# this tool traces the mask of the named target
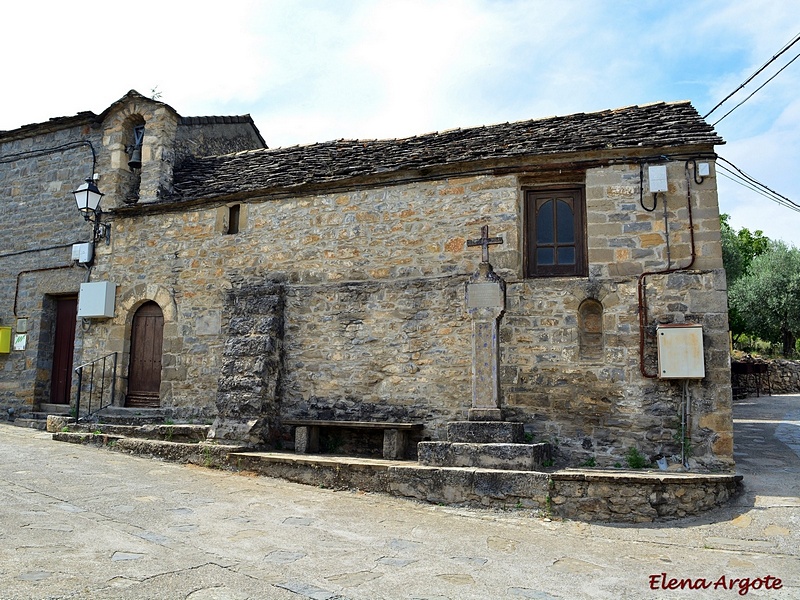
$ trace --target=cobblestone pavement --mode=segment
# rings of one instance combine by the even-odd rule
[[[736,456],[739,472],[745,476],[746,490],[733,504],[703,517],[645,526],[596,524],[551,520],[527,511],[485,511],[427,505],[379,495],[326,490],[271,479],[148,460],[101,449],[54,442],[45,433],[0,424],[0,598],[185,599],[197,600],[248,599],[531,599],[800,598],[800,395],[748,399],[735,404]],[[673,578],[688,580],[696,589],[665,589]]]

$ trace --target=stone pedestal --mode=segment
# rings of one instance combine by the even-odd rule
[[[451,467],[467,467],[504,470],[529,471],[539,470],[551,457],[551,445],[546,443],[532,444],[506,443],[471,443],[437,442],[419,442],[418,447],[418,460],[420,464],[428,466]]]
[[[468,419],[472,421],[502,421],[502,414],[500,406],[499,359],[499,322],[505,309],[505,282],[495,274],[489,262],[483,262],[467,284],[466,291],[466,306],[472,321],[472,405],[468,413]]]
[[[472,320],[472,401],[467,420],[447,423],[447,441],[419,442],[418,447],[418,460],[422,465],[446,467],[474,467],[479,468],[528,471],[541,468],[546,460],[550,459],[551,449],[549,444],[525,444],[523,424],[503,421],[499,375],[499,323],[505,308],[505,282],[494,271],[488,260],[488,245],[502,242],[502,238],[488,238],[488,226],[483,226],[481,239],[470,241],[468,245],[483,247],[483,261],[466,286],[466,308]]]
[[[500,421],[455,421],[447,424],[447,438],[449,442],[482,444],[487,443],[522,443],[524,439],[524,430],[523,423]]]
[[[546,461],[551,459],[551,448],[549,444],[524,444],[524,428],[522,423],[502,421],[458,421],[447,423],[447,441],[419,442],[418,447],[418,461],[425,466],[458,467],[469,467],[508,470],[530,471],[541,469]]]

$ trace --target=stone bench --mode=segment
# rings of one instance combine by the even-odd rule
[[[408,432],[422,430],[423,424],[419,423],[404,423],[359,421],[325,420],[290,419],[281,421],[285,425],[295,426],[295,452],[299,454],[319,452],[319,430],[323,427],[383,430],[383,457],[387,459],[396,460],[404,458],[408,439]]]

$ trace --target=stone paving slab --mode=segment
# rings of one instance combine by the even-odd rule
[[[56,443],[39,431],[0,425],[0,599],[279,599],[516,599],[741,598],[737,589],[651,590],[651,579],[669,578],[710,579],[781,577],[782,589],[749,589],[746,598],[800,599],[800,457],[774,434],[785,418],[800,414],[800,397],[766,397],[734,408],[743,418],[736,422],[738,463],[747,489],[731,505],[700,517],[658,524],[632,525],[575,522],[544,518],[528,510],[477,510],[423,504],[376,494],[321,489],[272,479],[130,456],[95,447]],[[767,458],[778,462],[767,470],[759,461]]]

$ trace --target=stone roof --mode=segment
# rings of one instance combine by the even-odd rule
[[[619,109],[433,133],[402,139],[374,140],[341,140],[302,146],[248,151],[235,154],[191,159],[175,167],[173,201],[188,200],[283,190],[303,186],[341,182],[358,177],[378,176],[404,172],[418,173],[482,161],[502,161],[553,154],[609,150],[701,146],[711,146],[725,143],[688,101],[627,107]]]
[[[131,89],[126,95],[116,101],[101,113],[97,114],[91,111],[82,111],[75,115],[51,118],[47,122],[27,124],[13,130],[0,130],[0,142],[22,139],[51,132],[58,131],[85,124],[92,124],[101,123],[110,112],[126,102],[136,100],[159,105],[167,108],[178,116],[180,125],[188,126],[195,125],[246,124],[252,127],[265,147],[267,146],[250,115],[212,116],[193,116],[185,117],[181,116],[170,106],[164,103],[147,97]]]
[[[244,115],[218,116],[199,116],[181,117],[180,122],[181,125],[196,125],[219,124],[254,124],[250,114]]]

